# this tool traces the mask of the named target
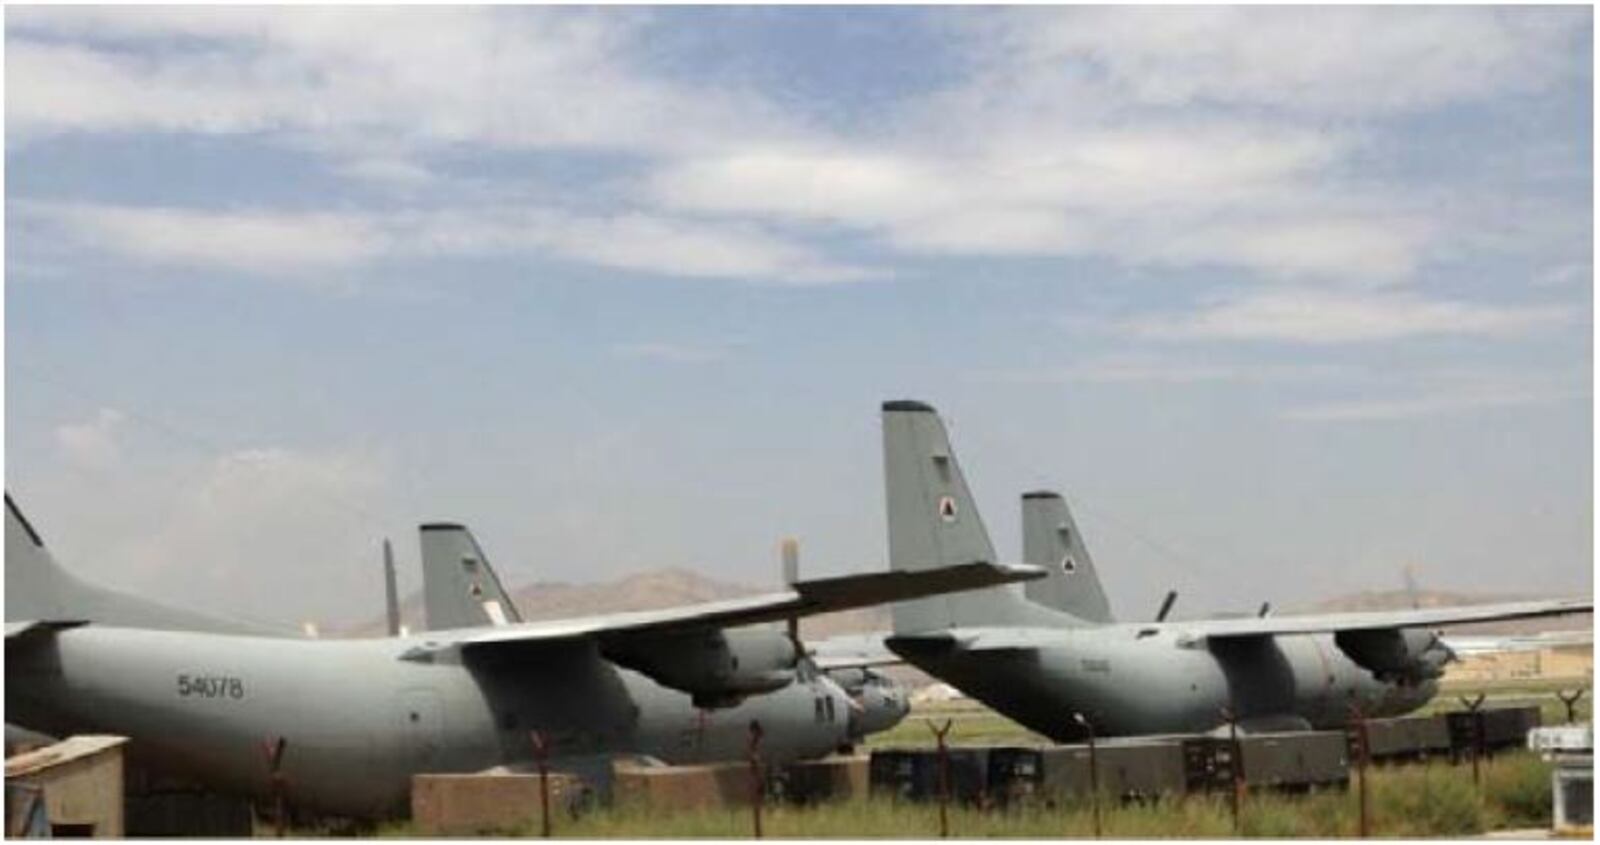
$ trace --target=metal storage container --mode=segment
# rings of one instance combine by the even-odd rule
[[[1249,735],[1239,736],[1240,762],[1246,783],[1253,787],[1298,790],[1319,786],[1348,783],[1347,735],[1341,731],[1316,731]]]
[[[1432,715],[1368,720],[1365,724],[1367,734],[1369,759],[1378,762],[1425,758],[1430,756],[1449,754],[1452,746],[1449,728],[1443,715]],[[1356,738],[1353,730],[1349,733],[1352,744]],[[1354,759],[1355,750],[1353,744],[1350,756]]]
[[[873,751],[869,763],[869,783],[871,791],[922,802],[938,800],[940,788],[940,761],[937,749],[883,749]],[[982,802],[987,792],[987,749],[978,747],[953,747],[948,749],[950,796],[952,800],[970,803]]]

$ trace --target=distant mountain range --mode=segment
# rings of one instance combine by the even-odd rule
[[[775,590],[775,586],[757,587],[714,580],[689,570],[670,568],[644,572],[609,581],[589,584],[538,582],[510,589],[514,603],[529,621],[662,608],[752,595]],[[886,606],[811,617],[801,622],[802,637],[818,639],[836,635],[888,630],[891,621]],[[1405,590],[1365,591],[1333,598],[1302,607],[1275,609],[1273,613],[1371,611],[1412,607],[1412,595]],[[1487,634],[1523,634],[1541,631],[1591,628],[1593,624],[1592,614],[1556,618],[1466,625],[1450,629],[1458,633]],[[1535,596],[1481,594],[1425,590],[1416,593],[1417,606],[1430,607],[1522,600]],[[413,593],[402,601],[402,621],[413,631],[422,629],[423,615],[420,593]],[[340,631],[336,635],[356,636],[380,634],[385,628],[382,616]]]

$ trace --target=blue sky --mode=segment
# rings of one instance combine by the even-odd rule
[[[6,11],[6,483],[64,558],[93,578],[234,614],[334,621],[378,612],[377,541],[392,535],[413,584],[416,522],[467,520],[510,580],[590,581],[666,565],[753,584],[775,581],[778,537],[800,536],[807,572],[881,568],[885,554],[877,405],[885,398],[920,397],[944,410],[1002,555],[1018,555],[1018,494],[1037,487],[1061,488],[1076,505],[1117,611],[1144,614],[1173,586],[1191,613],[1399,586],[1405,565],[1434,588],[1537,593],[1592,591],[1592,35],[1588,8],[321,8],[12,8]]]

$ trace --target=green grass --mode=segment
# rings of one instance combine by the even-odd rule
[[[1004,716],[972,701],[920,706],[895,728],[870,736],[865,744],[866,749],[892,747],[932,747],[937,743],[928,722],[940,727],[948,720],[951,726],[946,740],[953,745],[1026,745],[1049,744],[1048,740]]]
[[[1544,827],[1550,823],[1550,773],[1546,764],[1529,752],[1514,752],[1483,761],[1481,789],[1473,786],[1471,766],[1440,763],[1377,767],[1370,770],[1370,834],[1388,837],[1463,837],[1494,829]],[[770,805],[763,809],[763,834],[773,838],[858,838],[925,839],[940,835],[938,806],[879,798],[861,798],[805,807]],[[638,806],[595,809],[574,819],[564,816],[556,820],[555,833],[560,838],[750,838],[753,820],[749,808],[662,811]],[[1349,790],[1330,789],[1296,796],[1252,790],[1241,804],[1238,835],[1249,837],[1350,837],[1359,831],[1358,792],[1354,779]],[[1236,836],[1227,794],[1119,806],[1109,803],[1103,807],[1102,834],[1114,838],[1218,838]],[[1085,801],[1053,806],[1038,803],[988,810],[951,805],[948,812],[951,835],[959,837],[1048,838],[1093,836],[1093,812]],[[378,836],[413,836],[409,824],[390,824],[373,831]],[[490,835],[537,836],[537,824],[516,829],[481,832]]]

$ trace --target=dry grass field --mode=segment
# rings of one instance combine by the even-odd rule
[[[1470,766],[1443,762],[1376,767],[1371,770],[1371,835],[1389,837],[1461,837],[1495,830],[1547,827],[1550,821],[1550,768],[1535,754],[1518,750],[1484,761],[1481,785],[1474,787]],[[1300,795],[1251,792],[1242,804],[1237,829],[1226,795],[1197,796],[1140,804],[1102,806],[1102,834],[1114,838],[1346,837],[1358,834],[1357,792],[1354,779],[1349,790],[1332,789]],[[763,809],[764,834],[775,838],[936,838],[940,832],[937,806],[874,797],[801,808],[774,804]],[[557,820],[555,833],[562,838],[747,838],[753,831],[748,808],[670,812],[616,805]],[[902,724],[872,738],[867,747],[934,745],[928,722],[952,721],[951,744],[1035,744],[1046,740],[973,701],[959,700],[918,706]],[[949,807],[951,835],[959,837],[1076,838],[1093,836],[1093,814],[1087,802],[1056,805],[1035,804],[1003,809]],[[1460,708],[1457,696],[1486,692],[1493,704],[1536,703],[1544,708],[1544,724],[1564,722],[1565,710],[1553,694],[1561,686],[1525,682],[1453,686],[1426,709],[1432,713]],[[380,836],[411,836],[409,825],[401,822],[373,831]],[[537,836],[535,828],[483,832],[503,836]],[[1590,714],[1587,693],[1579,709],[1582,720]]]
[[[1529,752],[1514,752],[1484,763],[1482,787],[1474,788],[1470,767],[1438,763],[1372,769],[1370,835],[1387,837],[1461,837],[1493,830],[1549,826],[1550,782],[1548,766]],[[1211,795],[1102,808],[1102,836],[1116,838],[1349,837],[1359,833],[1358,790],[1351,788],[1296,795],[1253,792],[1243,800],[1236,829],[1227,796]],[[938,806],[871,797],[807,807],[769,806],[763,810],[764,835],[775,838],[859,838],[928,839],[940,836]],[[753,834],[749,808],[666,812],[644,808],[612,807],[558,819],[553,833],[560,838],[747,838]],[[1052,806],[1039,804],[1003,809],[949,807],[950,832],[953,837],[1080,838],[1093,836],[1093,809],[1084,802]],[[482,831],[487,836],[537,836],[537,826],[519,829]],[[409,825],[395,824],[374,832],[381,836],[410,836]]]

